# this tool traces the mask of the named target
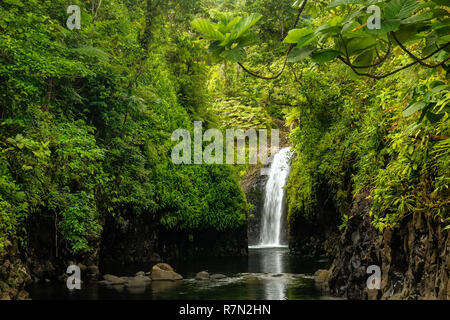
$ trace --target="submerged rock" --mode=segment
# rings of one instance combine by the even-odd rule
[[[211,276],[210,275],[207,271],[202,271],[198,273],[197,273],[195,277],[195,279],[201,281],[210,280]]]
[[[108,286],[124,286],[128,288],[139,288],[144,287],[152,281],[151,277],[146,276],[138,275],[134,277],[127,277],[125,276],[119,277],[112,275],[105,275],[103,276],[104,280],[97,282],[98,284]]]
[[[245,275],[243,278],[244,281],[256,281],[260,279],[256,276],[254,275]]]
[[[136,275],[138,276],[134,277],[134,280],[142,281],[146,282],[150,282],[153,280],[149,277],[144,275]]]
[[[226,276],[222,274],[214,274],[210,276],[210,279],[213,280],[217,280],[226,278]]]
[[[176,273],[170,265],[163,263],[159,263],[152,267],[151,279],[155,281],[161,281],[166,280],[173,281],[178,280],[182,280],[183,278],[180,274]]]

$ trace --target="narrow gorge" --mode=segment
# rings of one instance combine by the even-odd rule
[[[149,0],[0,0],[0,300],[342,300],[450,300],[450,5],[445,0],[285,0],[193,0],[171,1]]]

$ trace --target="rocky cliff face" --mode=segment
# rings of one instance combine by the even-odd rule
[[[366,194],[361,194],[354,200],[348,225],[340,239],[338,253],[330,269],[326,271],[321,271],[316,274],[316,284],[326,293],[351,299],[450,299],[450,282],[449,278],[450,258],[450,247],[449,232],[443,229],[443,225],[427,213],[415,213],[406,217],[398,228],[394,230],[388,229],[381,234],[374,229],[368,216],[364,219],[363,215],[368,213],[372,205],[370,197]],[[369,265],[378,265],[381,269],[381,290],[368,290],[366,282],[369,276],[366,272]]]
[[[28,298],[28,294],[24,289],[27,284],[30,283],[31,279],[29,272],[21,259],[17,240],[13,240],[12,242],[7,242],[6,247],[2,250],[0,250],[0,300],[23,300]]]
[[[105,222],[100,251],[100,269],[105,269],[110,265],[147,264],[152,262],[169,261],[173,259],[183,259],[196,257],[229,256],[247,255],[247,242],[246,225],[239,229],[220,232],[213,229],[192,231],[178,230],[167,230],[160,225],[159,220],[149,215],[139,215],[123,212],[120,217],[110,217]]]
[[[265,187],[268,179],[267,175],[260,175],[260,169],[254,168],[247,176],[241,184],[243,188],[246,195],[247,200],[252,206],[252,208],[248,215],[248,227],[247,229],[248,245],[255,245],[259,243],[260,232],[261,224],[261,214],[264,206],[265,196]],[[269,165],[265,167],[268,168]]]
[[[318,205],[314,217],[310,217],[306,218],[304,214],[299,212],[292,213],[289,217],[289,246],[292,253],[306,257],[318,257],[323,255],[327,255],[331,257],[335,255],[337,250],[338,228],[340,221],[340,215],[333,203],[328,195],[328,191],[325,186],[322,186],[317,193]]]

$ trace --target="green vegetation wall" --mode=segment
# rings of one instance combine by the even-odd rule
[[[231,168],[227,166],[211,165],[176,166],[170,159],[172,147],[171,135],[174,129],[185,128],[192,130],[193,119],[203,120],[207,125],[210,118],[206,110],[208,103],[205,93],[206,72],[202,60],[203,51],[188,32],[187,20],[195,13],[195,1],[183,1],[176,5],[176,13],[157,1],[117,0],[107,1],[74,1],[82,10],[81,29],[69,31],[66,27],[68,0],[5,0],[0,2],[0,252],[9,240],[19,238],[26,244],[26,223],[32,217],[54,221],[56,235],[55,248],[64,247],[74,254],[88,252],[101,235],[104,215],[119,215],[125,209],[137,215],[151,215],[169,229],[190,230],[215,229],[221,231],[237,228],[245,224],[247,203]]]

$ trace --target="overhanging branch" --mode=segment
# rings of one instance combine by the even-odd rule
[[[285,55],[284,61],[282,67],[278,73],[272,76],[266,76],[260,75],[255,72],[252,71],[245,67],[242,63],[238,62],[238,64],[243,70],[251,75],[260,79],[269,80],[277,79],[277,78],[281,76],[285,69],[287,62],[288,57],[290,53],[294,47],[295,46],[291,44],[288,49]],[[296,28],[300,19],[301,14],[303,11],[305,7],[308,0],[304,0],[299,8],[298,12],[293,28],[294,29]]]

